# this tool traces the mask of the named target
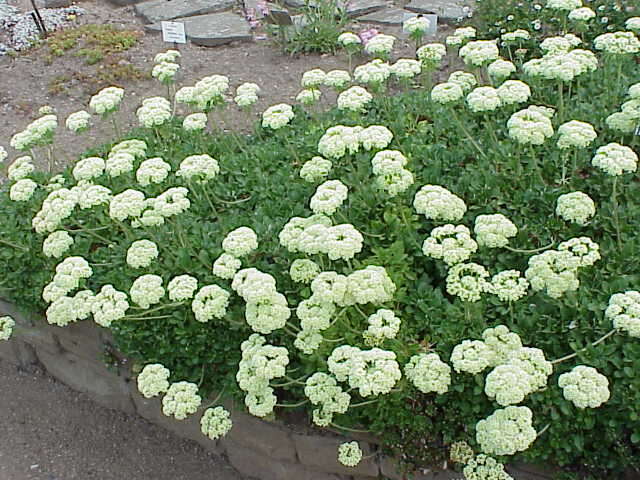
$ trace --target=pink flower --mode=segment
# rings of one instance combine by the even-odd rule
[[[360,39],[361,39],[363,44],[366,45],[368,41],[379,33],[376,28],[371,28],[369,29],[360,31],[359,34]]]

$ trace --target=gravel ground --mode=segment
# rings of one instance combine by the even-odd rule
[[[74,391],[39,370],[25,371],[0,360],[0,456],[0,480],[243,480],[226,461],[207,452],[195,443],[180,439],[168,432],[140,418],[98,406],[84,395]]]

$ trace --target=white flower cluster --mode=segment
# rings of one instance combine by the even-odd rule
[[[42,295],[43,299],[48,303],[50,303],[78,288],[81,280],[91,277],[93,271],[88,262],[83,257],[75,256],[66,258],[56,266],[56,272],[51,283],[45,286]]]
[[[155,157],[142,161],[136,172],[136,178],[141,186],[147,186],[153,183],[158,184],[163,182],[168,176],[172,166],[159,157]]]
[[[232,427],[232,421],[230,417],[230,413],[222,407],[220,406],[213,408],[208,408],[204,413],[200,421],[201,431],[205,436],[212,440],[216,440],[226,435]]]
[[[229,80],[226,76],[220,75],[213,75],[200,79],[194,86],[191,95],[191,103],[193,103],[197,106],[199,110],[209,111],[215,106],[224,102],[224,93],[229,89]],[[187,100],[189,100],[188,95],[187,96]]]
[[[133,268],[141,268],[148,267],[154,260],[158,258],[158,248],[156,244],[149,240],[144,239],[142,240],[134,241],[128,249],[126,259],[127,264]]]
[[[126,294],[117,290],[111,285],[104,285],[91,304],[91,313],[93,314],[94,320],[98,325],[108,328],[112,322],[123,318],[129,307]]]
[[[100,176],[105,172],[105,161],[99,157],[89,157],[80,160],[77,162],[72,171],[73,176],[77,181],[86,180],[91,180]]]
[[[462,301],[473,302],[479,301],[483,293],[490,293],[492,290],[491,284],[486,280],[489,275],[484,266],[474,263],[458,263],[449,270],[446,280],[446,288],[448,293],[459,297]]]
[[[446,54],[446,49],[445,45],[438,43],[422,45],[416,52],[416,56],[426,70],[433,70],[437,68]]]
[[[638,161],[638,155],[630,148],[614,142],[596,149],[596,153],[592,159],[592,164],[603,171],[607,174],[613,176],[618,176],[628,172],[636,172]]]
[[[240,227],[228,233],[222,242],[222,247],[224,252],[237,258],[245,256],[249,254],[258,248],[258,239],[256,234],[250,227]]]
[[[390,73],[399,79],[410,79],[420,74],[422,70],[421,64],[418,60],[402,58],[397,60],[390,68]]]
[[[109,215],[113,220],[123,221],[128,218],[135,218],[140,216],[145,206],[145,197],[143,192],[132,189],[128,189],[112,197],[109,203]]]
[[[496,90],[496,92],[501,101],[502,105],[513,105],[526,102],[531,95],[531,88],[525,83],[518,80],[507,80],[500,85]]]
[[[176,62],[183,55],[177,50],[173,49],[169,49],[164,52],[161,52],[155,55],[154,59],[154,63],[171,62]]]
[[[197,112],[186,116],[183,121],[183,127],[185,131],[194,132],[198,132],[204,130],[206,127],[208,119],[207,115],[201,112]]]
[[[270,380],[284,376],[289,362],[288,352],[286,348],[266,344],[265,338],[258,334],[253,334],[241,344],[242,356],[238,366],[239,367],[236,379],[240,388],[247,393],[245,400],[245,404],[252,415],[263,417],[271,413],[277,401],[272,389],[269,385]]]
[[[308,106],[313,105],[318,102],[321,96],[322,92],[315,88],[311,88],[307,89],[302,89],[296,97],[296,101],[297,101],[304,105]]]
[[[562,124],[558,129],[558,134],[559,136],[557,144],[558,148],[562,149],[577,148],[586,148],[597,138],[597,134],[591,124],[574,120]]]
[[[172,110],[171,103],[165,97],[151,97],[143,100],[142,105],[136,112],[140,124],[145,127],[150,128],[162,125],[172,117]]]
[[[249,107],[258,101],[258,94],[260,90],[259,86],[254,83],[245,83],[237,87],[236,91],[236,95],[234,99],[235,103],[240,107],[245,108]]]
[[[127,151],[123,150],[114,152],[112,149],[105,163],[105,170],[108,175],[114,178],[127,173],[132,172],[134,168],[135,156]]]
[[[595,48],[609,54],[621,55],[624,54],[637,54],[640,50],[640,41],[633,32],[618,31],[616,32],[602,34],[594,39],[594,44]]]
[[[436,185],[425,185],[415,194],[413,205],[417,213],[422,214],[428,219],[447,222],[458,221],[463,217],[466,212],[467,208],[464,201],[443,187]]]
[[[504,469],[504,464],[497,462],[494,458],[481,454],[469,459],[469,460],[463,469],[465,480],[514,480]]]
[[[170,300],[179,302],[193,298],[198,285],[198,280],[192,276],[184,274],[175,277],[169,282],[167,287],[168,295]]]
[[[538,110],[530,107],[513,114],[507,122],[508,131],[508,135],[517,142],[522,144],[541,145],[555,133],[550,119]]]
[[[413,36],[422,37],[428,30],[430,26],[430,22],[428,18],[416,16],[408,19],[403,22],[403,31]]]
[[[313,410],[313,420],[316,425],[321,426],[328,426],[331,422],[335,414],[345,413],[349,407],[350,401],[350,395],[342,390],[334,378],[325,373],[317,372],[308,378],[305,385],[304,392],[307,397],[313,405],[320,405],[320,408]]]
[[[441,83],[434,86],[431,92],[431,99],[435,102],[443,105],[447,105],[458,101],[463,98],[464,92],[461,86],[458,83],[446,82],[445,83]]]
[[[8,154],[6,150],[3,146],[0,145],[0,164],[4,162],[8,156]]]
[[[376,183],[380,189],[386,192],[389,196],[393,197],[407,190],[414,182],[413,174],[405,168],[407,161],[406,157],[400,152],[395,150],[384,150],[376,153],[371,162],[373,172],[376,177]]]
[[[326,73],[321,69],[317,68],[305,72],[302,76],[301,82],[301,86],[305,89],[316,89],[323,85],[325,81],[326,77]]]
[[[423,243],[422,250],[425,256],[437,259],[441,259],[449,266],[468,260],[477,249],[478,245],[471,237],[469,229],[463,225],[456,225],[448,224],[443,226],[434,228],[427,239]]]
[[[309,283],[320,274],[320,268],[314,261],[307,259],[297,259],[292,262],[289,272],[289,274],[292,280],[297,283]]]
[[[471,461],[474,457],[474,453],[472,447],[465,441],[458,441],[452,443],[449,448],[449,458],[452,462],[461,464],[465,465]],[[480,480],[485,480],[483,479],[477,479]]]
[[[65,295],[60,296],[50,304],[46,311],[46,316],[48,323],[62,327],[66,326],[70,323],[85,319],[91,314],[94,306],[94,296],[92,291],[84,290],[77,293],[73,298]]]
[[[507,45],[511,44],[518,43],[529,40],[532,37],[529,31],[522,29],[517,29],[517,30],[510,32],[503,33],[501,36],[501,40]]]
[[[286,297],[277,291],[275,278],[254,268],[247,268],[237,272],[233,279],[232,288],[246,303],[245,317],[248,324],[254,331],[265,334],[284,327],[291,314]]]
[[[476,426],[476,439],[482,451],[488,454],[501,456],[514,454],[527,449],[537,437],[537,433],[532,424],[532,411],[527,407],[509,406],[505,408],[497,410],[487,418],[479,421]]]
[[[40,234],[52,232],[58,228],[63,220],[69,217],[77,205],[78,199],[77,193],[71,190],[65,188],[61,188],[51,192],[44,201],[41,208],[32,219],[32,226],[36,232]]]
[[[348,467],[354,467],[358,465],[362,459],[363,454],[357,441],[341,443],[338,449],[338,459],[340,463]]]
[[[359,151],[361,145],[360,138],[360,133],[364,130],[361,126],[351,127],[339,125],[328,128],[319,141],[318,146],[318,152],[322,155],[330,158],[337,159],[342,158],[346,153],[353,154]]]
[[[507,78],[512,74],[516,72],[516,66],[511,62],[501,58],[497,59],[487,66],[487,72],[491,78],[497,81],[501,81]]]
[[[200,184],[209,182],[215,178],[220,171],[218,161],[207,154],[203,154],[199,155],[192,155],[185,158],[180,164],[179,170],[176,172],[176,176],[181,177],[188,181],[193,181]]]
[[[346,110],[354,112],[361,112],[365,107],[368,104],[372,101],[373,97],[367,90],[359,86],[353,86],[338,95],[337,102],[338,109],[342,110]]]
[[[213,274],[223,279],[232,279],[240,268],[242,264],[241,260],[230,254],[226,253],[222,253],[214,262],[213,267]]]
[[[68,129],[77,134],[81,133],[89,128],[91,115],[87,111],[81,110],[70,114],[67,118],[65,124]]]
[[[475,220],[474,231],[478,245],[483,247],[492,248],[501,248],[507,245],[509,241],[508,239],[514,237],[518,231],[516,226],[508,218],[501,214],[493,214],[489,215],[478,215]]]
[[[168,381],[171,372],[161,364],[147,364],[140,373],[137,378],[137,387],[139,392],[146,398],[151,398],[168,391],[170,385]]]
[[[453,83],[459,85],[462,89],[464,93],[467,93],[477,85],[477,80],[475,76],[471,73],[463,71],[454,71],[449,75],[448,82]]]
[[[573,21],[584,22],[592,19],[596,17],[596,13],[592,9],[588,7],[579,7],[581,8],[576,8],[570,11],[568,15],[568,19]]]
[[[49,114],[41,117],[35,120],[27,126],[24,130],[13,135],[10,141],[10,146],[20,151],[28,150],[34,147],[51,143],[55,132],[58,126],[57,118],[54,114]]]
[[[367,85],[377,86],[382,84],[387,81],[391,73],[391,69],[389,64],[379,59],[375,59],[370,62],[356,67],[354,71],[354,77],[357,82]]]
[[[291,106],[283,103],[281,104],[275,105],[268,108],[264,112],[262,118],[262,127],[269,128],[276,130],[288,125],[295,115]]]
[[[578,365],[569,372],[561,374],[558,379],[558,385],[562,388],[564,398],[570,401],[577,407],[581,409],[588,408],[596,408],[600,406],[610,398],[609,383],[607,377],[599,373],[595,368],[582,365]]]
[[[190,382],[182,381],[171,384],[162,400],[162,411],[165,416],[173,416],[178,420],[183,420],[189,415],[195,413],[201,404],[201,398],[198,394],[198,386]]]
[[[503,104],[496,89],[492,87],[477,87],[466,96],[466,102],[472,112],[479,113],[493,111],[500,107]]]
[[[340,34],[337,40],[339,44],[343,46],[360,45],[363,43],[359,36],[351,32],[346,32],[341,34]]]
[[[629,30],[638,33],[640,32],[640,17],[630,17],[625,23],[625,27]]]
[[[95,95],[91,97],[89,106],[97,114],[104,116],[116,111],[118,109],[124,95],[124,89],[117,87],[106,87],[100,91]]]
[[[586,194],[580,191],[576,191],[558,196],[556,207],[556,214],[565,220],[575,223],[582,226],[586,225],[589,219],[595,215],[596,210],[594,201]]]
[[[579,281],[577,277],[577,270],[580,265],[580,259],[576,257],[569,251],[550,250],[533,256],[529,259],[528,267],[525,272],[525,276],[534,290],[545,290],[548,295],[553,298],[559,298],[569,291],[575,291],[579,286]]]
[[[364,238],[351,224],[343,224],[332,226],[330,218],[323,215],[314,215],[307,218],[293,217],[284,227],[279,236],[280,243],[292,253],[301,252],[308,254],[327,254],[331,260],[343,259],[347,260],[352,258],[362,250]]]
[[[9,192],[9,196],[10,200],[14,201],[25,202],[30,200],[38,186],[36,182],[30,179],[19,179],[16,183],[12,185]]]
[[[300,171],[300,177],[304,180],[310,183],[315,183],[327,177],[331,170],[332,166],[332,162],[319,156],[315,156],[310,160],[304,163]]]
[[[333,70],[328,72],[327,72],[324,83],[325,86],[332,88],[337,91],[343,90],[351,81],[351,76],[349,72],[345,70]]]
[[[220,319],[224,317],[229,301],[230,293],[218,286],[213,284],[202,287],[195,296],[192,305],[192,311],[194,312],[196,320],[200,322],[205,323],[214,318]]]
[[[160,302],[160,300],[165,296],[165,290],[163,286],[163,281],[160,276],[152,274],[145,274],[135,279],[130,289],[130,294],[131,300],[142,308],[148,308],[152,305]]]
[[[177,215],[187,210],[190,206],[190,202],[187,197],[188,191],[185,187],[173,187],[168,189],[157,197],[144,200],[141,214],[133,219],[131,223],[134,228],[142,226],[155,226],[164,224],[165,218]]]
[[[521,273],[516,270],[505,270],[494,275],[491,279],[491,293],[496,294],[501,301],[514,302],[518,300],[526,295],[529,287],[529,283],[526,279],[521,277]]]
[[[574,9],[578,8],[582,6],[582,0],[547,0],[545,7],[551,9],[566,11],[570,11]]]
[[[167,85],[172,83],[175,81],[175,77],[180,68],[180,67],[177,63],[162,61],[155,65],[152,70],[152,77],[155,78],[163,84]]]
[[[492,350],[483,342],[478,340],[463,340],[460,344],[456,345],[453,350],[450,359],[456,372],[464,372],[474,374],[480,373],[492,364],[494,357]]]
[[[577,260],[578,267],[586,267],[592,265],[601,258],[599,251],[599,245],[594,242],[588,237],[575,237],[577,238],[572,238],[559,244],[558,249],[560,251],[569,251]]]
[[[409,361],[405,366],[405,375],[417,389],[423,393],[435,392],[439,394],[447,393],[451,380],[451,367],[441,360],[437,353],[421,353],[411,357]]]
[[[15,322],[12,317],[8,316],[2,316],[0,319],[0,340],[9,340],[13,332],[13,329],[15,325]]]
[[[32,157],[28,156],[18,157],[9,167],[7,173],[8,178],[13,181],[17,181],[25,178],[32,173],[36,169],[32,162]]]
[[[67,232],[62,230],[53,232],[46,237],[43,243],[43,254],[47,257],[59,258],[73,245],[74,241],[72,237]]]
[[[368,54],[374,56],[380,56],[385,57],[389,55],[393,49],[393,46],[396,39],[392,35],[378,34],[373,37],[366,43],[364,47],[364,51]]]
[[[577,77],[585,73],[595,71],[598,67],[598,60],[596,56],[592,51],[583,49],[574,49],[567,52],[563,52],[545,55],[541,58],[537,58],[530,60],[523,64],[523,71],[528,75],[532,77],[539,77],[543,79],[566,82],[570,82]]]
[[[348,194],[348,188],[339,180],[329,180],[318,186],[310,201],[310,209],[316,214],[333,215],[347,198]]]
[[[401,325],[401,320],[396,316],[394,312],[388,309],[380,309],[368,317],[367,321],[368,325],[367,329],[363,332],[363,336],[367,345],[377,346],[383,343],[387,339],[392,339],[396,337]]]
[[[497,325],[496,327],[488,328],[483,331],[482,335],[484,343],[491,350],[491,357],[489,366],[494,367],[503,364],[508,363],[516,353],[520,352],[523,347],[521,340],[518,334],[509,330],[505,325]]]
[[[481,67],[499,58],[499,50],[495,41],[491,40],[479,40],[470,42],[463,46],[459,51],[459,55],[467,65],[474,67]]]
[[[345,345],[335,348],[327,360],[328,368],[338,381],[348,381],[351,388],[358,389],[358,393],[363,397],[372,396],[389,393],[401,377],[401,371],[394,352],[375,348],[368,350],[362,350],[356,347]]]
[[[614,294],[610,297],[608,306],[605,312],[605,317],[613,321],[613,328],[627,332],[631,337],[640,338],[640,292],[632,290],[621,293]]]

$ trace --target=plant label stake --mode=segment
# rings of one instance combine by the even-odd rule
[[[162,21],[161,24],[163,40],[164,42],[173,43],[175,47],[178,44],[185,44],[186,40],[185,27],[183,22],[176,22]]]
[[[636,128],[635,133],[636,136],[640,136],[640,126],[639,124]]]
[[[34,20],[39,31],[41,32],[42,36],[46,38],[48,32],[47,31],[46,27],[38,9],[35,3],[35,0],[31,0],[31,4],[33,8],[33,11],[31,15]]]

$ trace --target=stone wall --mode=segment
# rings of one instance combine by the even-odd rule
[[[432,471],[405,477],[398,473],[391,458],[376,456],[365,459],[355,468],[344,467],[337,460],[337,446],[347,439],[337,435],[320,433],[302,425],[292,427],[276,422],[268,422],[249,415],[227,404],[232,413],[233,427],[227,436],[217,441],[211,441],[200,433],[199,421],[202,411],[182,421],[163,416],[159,398],[145,399],[138,392],[126,359],[115,350],[110,332],[89,322],[82,322],[62,328],[49,325],[42,319],[36,319],[20,314],[13,305],[0,300],[0,315],[10,315],[17,321],[12,340],[0,342],[0,358],[20,366],[39,363],[54,377],[78,391],[85,393],[96,402],[106,407],[141,416],[181,437],[191,439],[216,454],[225,455],[236,469],[245,476],[265,480],[342,480],[403,479],[428,480],[463,479],[462,474],[449,471]],[[551,473],[524,465],[509,468],[515,480],[541,480],[551,478]],[[359,441],[366,457],[376,446],[364,441]]]

